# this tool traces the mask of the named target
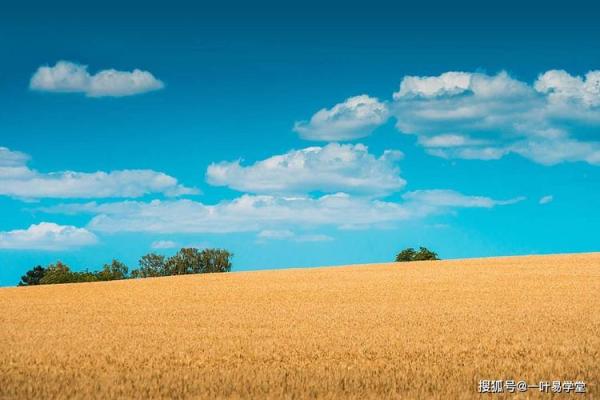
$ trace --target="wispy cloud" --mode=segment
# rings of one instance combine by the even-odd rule
[[[52,198],[97,198],[120,197],[138,197],[151,193],[162,193],[168,196],[174,196],[198,193],[196,189],[186,187],[178,183],[177,179],[163,173],[150,170],[119,170],[108,172],[99,171],[95,172],[83,172],[67,171],[43,173],[30,169],[27,165],[29,158],[25,153],[14,151],[4,147],[0,147],[0,195],[8,196],[25,199]]]
[[[539,199],[539,204],[542,205],[548,204],[552,202],[554,199],[555,198],[551,195],[545,195]]]
[[[323,108],[317,112],[307,121],[300,121],[295,123],[294,129],[302,138],[311,140],[322,141],[330,141],[351,140],[365,137],[371,134],[374,129],[383,124],[388,120],[388,109],[386,104],[381,102],[376,98],[371,97],[367,95],[361,95],[346,99],[344,102],[337,104],[330,109]]]
[[[44,222],[32,225],[26,229],[0,232],[0,249],[27,250],[36,250],[55,251],[71,249],[91,245],[97,243],[97,239],[95,235],[87,229],[60,225],[53,223]]]
[[[321,234],[298,234],[290,230],[264,230],[257,233],[258,242],[263,243],[267,241],[278,240],[285,240],[297,242],[322,242],[331,241],[335,239],[329,235]]]
[[[153,249],[170,249],[175,248],[179,245],[175,242],[170,240],[160,240],[152,242],[151,247]]]
[[[403,157],[400,151],[387,150],[379,158],[369,153],[367,147],[361,144],[356,145],[331,143],[323,147],[311,147],[274,156],[245,167],[239,161],[214,163],[208,167],[206,175],[208,183],[219,186],[227,186],[235,190],[256,193],[281,194],[303,194],[315,191],[327,193],[343,192],[373,195],[385,194],[399,190],[405,185],[405,180],[400,177],[396,161]]]
[[[102,70],[94,74],[88,73],[87,66],[67,61],[59,61],[53,66],[40,66],[30,79],[30,88],[33,90],[51,92],[79,92],[91,97],[102,97],[107,96],[118,97],[135,95],[164,88],[164,83],[153,76],[150,72],[137,69],[130,71],[120,71],[113,69]]]
[[[93,231],[108,232],[205,233],[279,231],[288,230],[290,226],[301,228],[329,227],[360,229],[397,223],[408,219],[423,218],[434,214],[445,213],[461,208],[488,208],[516,203],[523,199],[497,200],[481,196],[469,196],[448,190],[410,192],[405,194],[403,202],[383,201],[341,193],[314,198],[306,197],[283,197],[263,195],[244,195],[238,198],[209,205],[187,199],[145,202],[131,201],[104,203],[66,204],[38,209],[47,213],[89,213],[94,216],[86,228]]]

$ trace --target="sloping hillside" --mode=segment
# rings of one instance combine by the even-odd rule
[[[123,281],[0,289],[0,398],[115,398],[182,397],[307,398],[478,398],[479,379],[524,380],[531,384],[555,380],[586,381],[588,393],[600,397],[600,253],[588,254],[481,259],[199,275]],[[526,392],[535,398],[540,392],[535,387]]]

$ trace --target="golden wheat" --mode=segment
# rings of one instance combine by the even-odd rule
[[[534,383],[543,380],[585,380],[588,396],[600,396],[600,253],[591,254],[483,259],[201,275],[122,281],[0,289],[0,398],[433,398],[488,398],[477,393],[479,379],[522,379]],[[522,396],[537,398],[551,398],[531,389]]]

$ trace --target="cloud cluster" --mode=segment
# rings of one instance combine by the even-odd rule
[[[89,173],[69,171],[42,173],[29,168],[27,164],[29,157],[23,153],[0,147],[0,195],[26,199],[51,198],[98,198],[121,197],[138,197],[151,193],[162,193],[168,196],[174,196],[197,193],[196,189],[188,188],[178,183],[176,179],[163,173],[150,170],[120,170],[108,172],[93,172]]]
[[[562,70],[551,70],[543,73],[531,84],[514,78],[504,71],[494,75],[457,71],[446,72],[436,76],[405,76],[390,103],[364,95],[353,97],[329,109],[321,109],[308,121],[297,122],[293,129],[306,139],[331,141],[350,140],[370,135],[375,128],[385,123],[391,115],[396,119],[396,126],[402,133],[417,135],[419,144],[431,155],[447,158],[494,160],[513,153],[541,164],[552,165],[564,162],[583,162],[600,166],[600,141],[591,138],[588,132],[600,130],[600,70],[590,71],[584,76],[576,76]]]
[[[571,75],[564,71],[553,70],[544,73],[531,85],[513,78],[504,71],[492,76],[481,73],[449,72],[433,77],[408,76],[403,79],[399,89],[393,96],[392,114],[397,118],[397,128],[404,133],[418,135],[418,142],[432,155],[447,158],[478,159],[484,160],[497,159],[512,153],[520,155],[541,164],[551,165],[567,161],[581,161],[600,166],[600,142],[576,138],[575,127],[587,126],[597,129],[600,125],[600,71],[591,71],[583,78]]]
[[[40,66],[30,80],[30,86],[32,90],[52,92],[78,92],[90,97],[100,97],[107,96],[118,97],[134,95],[164,88],[164,83],[153,76],[150,72],[136,69],[130,72],[112,69],[102,70],[93,75],[89,73],[86,66],[67,61],[59,61],[53,66]]]
[[[331,143],[323,147],[311,147],[299,150],[293,150],[281,155],[277,155],[244,167],[240,161],[214,163],[209,166],[206,173],[207,183],[218,186],[226,186],[239,191],[255,193],[280,194],[304,194],[316,191],[327,193],[343,192],[356,194],[379,195],[397,191],[405,185],[405,181],[399,176],[399,170],[395,162],[403,156],[399,151],[387,150],[379,158],[369,153],[367,147],[361,144],[343,144]]]
[[[383,124],[388,120],[388,109],[386,104],[381,102],[376,98],[370,97],[366,95],[361,95],[346,99],[343,103],[339,103],[330,109],[323,108],[314,114],[309,121],[299,121],[295,123],[294,130],[304,139],[319,141],[329,141],[352,140],[365,137],[371,134],[374,129]]]
[[[91,232],[86,229],[72,226],[66,226],[58,225],[54,223],[43,222],[41,223],[32,225],[27,229],[0,232],[0,249],[31,250],[55,251],[77,248],[90,245],[97,243],[97,237]]]
[[[307,228],[332,227],[343,229],[362,229],[370,227],[386,226],[410,219],[424,217],[435,214],[450,212],[459,208],[486,208],[515,203],[523,198],[501,201],[479,196],[468,196],[449,190],[410,192],[405,194],[402,202],[383,201],[340,193],[313,198],[304,196],[287,197],[263,195],[243,195],[233,200],[224,201],[211,205],[186,199],[148,202],[128,201],[99,204],[94,202],[83,204],[64,204],[41,209],[48,213],[91,213],[93,217],[87,227],[93,231],[112,233],[117,232],[188,233],[218,233],[276,231],[287,230],[291,226]]]

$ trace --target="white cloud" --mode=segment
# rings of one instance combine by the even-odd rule
[[[403,80],[399,91],[393,95],[394,99],[405,97],[421,96],[426,97],[432,97],[449,94],[449,95],[462,93],[470,87],[471,81],[471,74],[460,72],[447,72],[437,76],[422,77],[414,76],[406,76]]]
[[[258,233],[257,237],[260,239],[268,239],[277,240],[288,239],[294,236],[294,232],[290,230],[263,230]]]
[[[577,76],[573,76],[563,70],[550,70],[540,75],[534,85],[535,90],[541,93],[547,94],[550,100],[556,102],[561,102],[570,101],[581,102],[584,106],[592,107],[600,105],[600,71],[589,71],[584,78]]]
[[[170,240],[157,240],[159,241],[154,241],[151,245],[152,250],[153,249],[171,249],[176,247],[179,245],[175,242]]]
[[[5,147],[0,147],[0,168],[9,168],[20,167],[26,164],[29,160],[29,156],[24,153],[16,151],[12,151]]]
[[[72,226],[66,226],[58,225],[54,223],[43,222],[31,225],[28,229],[22,230],[16,230],[0,232],[0,249],[29,250],[40,250],[53,251],[71,249],[91,245],[97,243],[97,239],[95,235],[86,229]]]
[[[328,235],[322,234],[306,234],[302,235],[297,235],[294,240],[298,242],[325,242],[332,241],[335,239],[334,238]]]
[[[479,196],[468,196],[448,190],[410,192],[404,195],[404,202],[381,201],[362,197],[355,197],[341,193],[323,196],[315,199],[307,197],[281,197],[262,195],[244,195],[233,200],[210,205],[185,199],[162,201],[156,200],[149,202],[128,201],[100,204],[94,202],[85,204],[66,204],[40,209],[49,213],[90,213],[94,215],[88,226],[89,230],[105,232],[204,233],[254,232],[271,231],[262,235],[281,236],[290,235],[285,231],[292,225],[298,227],[318,227],[327,226],[358,229],[385,225],[468,207],[485,208],[514,203],[522,198],[501,201]]]
[[[295,123],[294,130],[304,139],[320,141],[329,141],[352,140],[368,136],[371,134],[374,129],[383,124],[388,120],[388,109],[386,104],[381,102],[376,98],[370,97],[366,95],[361,95],[346,99],[343,103],[339,103],[330,109],[322,109],[313,115],[309,121],[300,121]]]
[[[283,194],[299,194],[317,191],[328,193],[343,192],[379,195],[397,191],[405,185],[405,181],[399,175],[399,170],[395,163],[403,154],[398,151],[387,150],[378,158],[369,153],[367,147],[361,144],[342,144],[332,143],[322,147],[311,147],[271,157],[248,166],[243,166],[240,161],[222,162],[209,165],[206,175],[208,183],[219,186],[227,186],[235,190],[254,193]]]
[[[335,239],[329,235],[321,234],[297,234],[289,230],[263,230],[258,233],[257,236],[259,242],[264,242],[268,240],[289,240],[297,242],[320,242],[331,241]]]
[[[67,61],[59,61],[53,66],[40,66],[30,80],[30,88],[33,90],[53,92],[77,92],[84,93],[90,97],[99,97],[108,96],[119,97],[139,94],[164,88],[164,83],[155,78],[150,72],[136,69],[130,72],[111,69],[100,71],[93,75],[88,72],[86,66]]]
[[[405,99],[451,97],[463,94],[467,92],[480,98],[489,98],[498,96],[505,97],[512,97],[527,94],[529,90],[526,84],[511,78],[506,72],[502,72],[494,76],[478,73],[454,72],[447,72],[437,76],[429,76],[425,77],[411,76],[405,76],[401,83],[399,91],[393,94],[393,99],[399,101]]]
[[[584,161],[593,165],[600,165],[600,142],[585,142],[567,138],[557,140],[553,139],[548,140],[532,138],[515,143],[509,147],[510,151],[521,155],[544,165],[552,165],[567,161]]]
[[[457,158],[464,159],[491,160],[496,160],[501,158],[508,153],[508,150],[503,148],[487,147],[458,147],[442,148],[436,147],[434,148],[426,148],[426,153],[439,157],[449,159],[453,159]]]
[[[425,147],[428,153],[439,157],[492,160],[513,153],[545,165],[580,161],[600,166],[600,141],[578,136],[579,130],[574,126],[583,126],[595,131],[600,127],[600,71],[589,71],[585,77],[572,76],[566,72],[553,70],[540,75],[536,82],[531,85],[513,78],[504,71],[492,76],[481,73],[449,72],[434,77],[422,77],[408,76],[402,80],[399,91],[394,94],[394,102],[391,106],[391,113],[397,118],[397,128],[403,133],[417,135],[419,144]]]
[[[25,199],[50,198],[95,198],[118,197],[139,197],[149,193],[163,193],[169,196],[173,196],[198,193],[196,189],[188,188],[178,183],[176,179],[163,173],[150,170],[120,170],[108,172],[99,171],[90,173],[69,171],[42,173],[29,168],[27,164],[29,157],[25,154],[0,147],[0,196],[2,195]]]
[[[452,190],[419,190],[403,194],[403,199],[411,201],[416,204],[432,207],[477,208],[490,208],[501,205],[510,205],[524,200],[524,197],[519,197],[507,200],[495,200],[488,197],[478,196],[468,196]]]
[[[546,195],[542,197],[541,197],[539,201],[540,206],[541,205],[544,205],[549,203],[553,201],[553,196],[551,195]]]
[[[428,137],[419,137],[419,143],[428,148],[449,147],[447,148],[479,145],[487,142],[480,140],[475,140],[464,135],[456,134],[440,134],[440,135]]]

